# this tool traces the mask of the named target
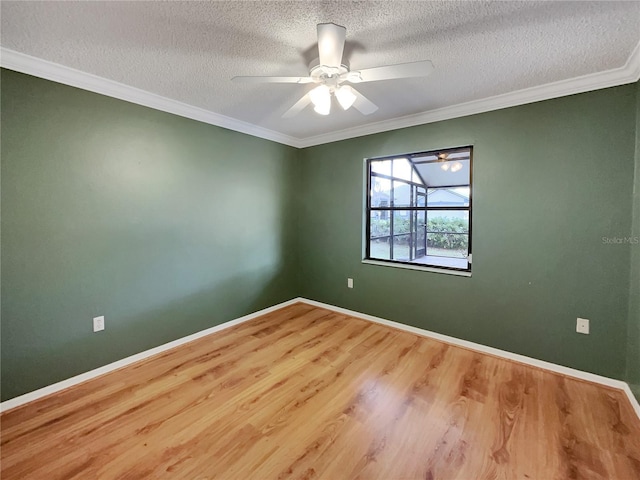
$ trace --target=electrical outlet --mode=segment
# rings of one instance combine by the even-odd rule
[[[584,334],[589,334],[589,319],[577,318],[576,331],[576,332]]]
[[[348,278],[347,280],[347,284],[348,288],[353,288],[353,280],[352,278]]]
[[[96,332],[101,331],[105,329],[105,318],[104,316],[101,316],[93,318],[93,331]]]

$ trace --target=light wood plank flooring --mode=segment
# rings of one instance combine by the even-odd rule
[[[310,479],[601,479],[636,480],[640,478],[640,422],[621,392],[475,352],[308,305],[297,304],[202,339],[6,413],[1,416],[1,479],[14,479],[278,479],[289,478]]]

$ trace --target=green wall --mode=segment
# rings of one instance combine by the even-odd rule
[[[549,361],[629,381],[640,389],[640,247],[630,244],[606,244],[602,238],[640,235],[640,85],[628,85],[489,113],[368,136],[300,150],[14,72],[2,70],[2,140],[1,153],[2,221],[1,396],[4,400],[299,295]],[[474,262],[472,278],[361,264],[364,157],[474,144]],[[575,317],[591,318],[591,336],[575,334]],[[91,318],[106,315],[106,331],[93,334]],[[346,289],[346,277],[355,278],[355,289]]]
[[[300,215],[300,252],[303,296],[513,352],[620,379],[625,375],[629,299],[630,245],[607,245],[602,238],[628,236],[631,228],[635,138],[636,85],[629,85],[308,148],[301,152],[302,197]],[[474,144],[473,274],[470,278],[362,264],[363,158]],[[575,334],[577,316],[591,319],[591,335]],[[354,278],[354,290],[346,289],[346,277]]]
[[[633,195],[633,226],[631,236],[633,240],[631,247],[631,265],[630,288],[629,321],[627,356],[627,380],[640,402],[640,242],[640,206],[640,81],[636,85],[636,137],[634,190]]]
[[[2,221],[1,398],[7,399],[288,299],[296,295],[295,187],[298,167],[297,149],[3,69],[2,74],[2,140],[1,153]],[[106,315],[106,331],[92,333],[92,316]]]

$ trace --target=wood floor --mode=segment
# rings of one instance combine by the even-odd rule
[[[453,346],[304,304],[297,304],[205,338],[1,415],[1,479],[239,479],[496,479],[599,479],[636,480],[640,478],[640,422],[621,392]]]

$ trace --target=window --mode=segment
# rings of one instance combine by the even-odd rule
[[[465,147],[371,159],[366,161],[367,175],[366,250],[365,259],[387,262],[400,265],[405,264],[469,272],[471,268],[472,147]]]

